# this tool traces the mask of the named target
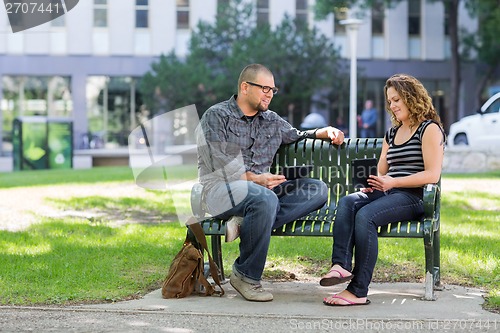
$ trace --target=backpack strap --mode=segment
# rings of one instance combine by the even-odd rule
[[[193,217],[192,217],[185,223],[189,229],[194,235],[198,244],[200,244],[202,248],[201,250],[206,250],[209,259],[210,273],[214,281],[221,290],[212,292],[221,296],[225,295],[224,294],[224,289],[222,288],[219,276],[220,276],[220,272],[218,267],[213,260],[207,245],[206,237],[202,228],[198,221]],[[199,279],[205,287],[205,290],[210,290],[211,286],[206,279],[202,273]]]

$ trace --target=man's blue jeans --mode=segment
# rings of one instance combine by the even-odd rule
[[[228,185],[224,183],[219,184],[209,191],[206,196],[206,202],[209,212],[225,212],[216,216],[225,219],[234,216],[242,216],[243,220],[240,230],[240,255],[235,261],[233,268],[247,283],[260,283],[266,260],[272,230],[322,207],[327,200],[328,189],[325,183],[319,180],[307,178],[301,178],[294,180],[288,180],[271,190],[252,182],[241,180],[229,183],[231,196],[228,192]]]
[[[346,289],[358,297],[367,297],[368,287],[371,281],[378,254],[378,238],[377,231],[378,227],[396,222],[419,219],[424,212],[422,199],[416,195],[399,189],[392,189],[387,193],[376,191],[369,193],[356,192],[339,199],[333,230],[333,240],[332,265],[338,264],[345,269],[352,272],[353,278]],[[355,260],[354,270],[352,267],[353,252],[355,252]]]

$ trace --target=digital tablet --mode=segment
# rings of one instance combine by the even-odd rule
[[[311,171],[312,171],[313,167],[312,165],[302,165],[300,166],[292,166],[284,167],[283,170],[283,174],[287,180],[295,179],[300,178],[307,177]]]
[[[370,187],[367,181],[370,175],[377,175],[377,164],[378,162],[376,158],[369,158],[367,159],[359,159],[353,160],[351,165],[352,169],[352,181],[355,188],[365,188]]]

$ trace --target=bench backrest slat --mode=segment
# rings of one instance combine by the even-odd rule
[[[343,196],[354,191],[354,187],[351,180],[351,174],[350,169],[352,159],[378,158],[380,156],[382,144],[382,139],[379,138],[371,139],[346,139],[344,143],[340,146],[330,144],[329,141],[316,139],[304,139],[297,142],[280,147],[275,157],[271,170],[272,173],[278,173],[284,166],[305,165],[309,164],[314,166],[313,170],[309,177],[320,179],[328,185],[330,192],[327,207],[335,207],[339,199]],[[320,214],[320,216],[330,215],[327,210]],[[312,215],[316,216],[317,212]]]

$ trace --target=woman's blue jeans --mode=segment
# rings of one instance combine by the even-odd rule
[[[272,230],[278,228],[323,206],[327,200],[328,189],[325,183],[319,180],[307,178],[300,178],[295,180],[289,180],[270,190],[253,182],[241,180],[229,183],[231,196],[228,192],[228,186],[224,183],[219,184],[209,191],[206,196],[206,202],[209,212],[224,212],[216,216],[225,219],[234,216],[242,216],[243,220],[240,230],[240,255],[235,261],[233,267],[247,283],[260,283],[266,260]]]
[[[345,269],[352,272],[353,278],[346,289],[358,297],[367,297],[368,287],[371,281],[378,254],[378,238],[377,231],[378,227],[396,222],[419,219],[424,212],[422,199],[411,193],[398,189],[392,189],[387,193],[376,191],[369,193],[356,192],[339,199],[333,230],[333,240],[332,265],[338,264]],[[354,251],[354,270],[352,266],[353,253]]]

